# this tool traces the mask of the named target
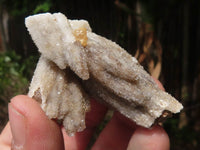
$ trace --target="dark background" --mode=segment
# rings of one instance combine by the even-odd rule
[[[150,0],[98,0],[100,1],[91,0],[31,0],[33,1],[25,0],[18,1],[14,0],[0,0],[0,111],[0,124],[2,129],[7,121],[7,104],[12,96],[19,94],[26,94],[28,85],[35,67],[39,54],[28,33],[24,25],[24,17],[41,12],[62,12],[70,19],[83,19],[88,20],[93,31],[98,34],[106,37],[114,41],[124,48],[130,53],[135,56],[148,72],[153,76],[161,81],[167,91],[183,103],[184,107],[183,111],[179,114],[175,115],[164,123],[164,127],[168,133],[171,141],[171,149],[179,150],[180,149],[200,149],[200,58],[200,5],[200,1],[196,0]]]

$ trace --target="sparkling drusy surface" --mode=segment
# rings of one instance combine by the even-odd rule
[[[55,118],[62,121],[67,133],[72,136],[75,132],[82,131],[85,127],[85,115],[88,110],[89,112],[89,102],[88,97],[91,96],[115,109],[138,124],[145,127],[151,127],[156,121],[161,120],[166,117],[171,113],[178,113],[183,107],[176,99],[169,94],[159,89],[156,84],[150,76],[137,61],[137,60],[125,51],[125,50],[115,43],[92,32],[88,22],[84,20],[68,20],[62,13],[49,14],[51,13],[46,13],[27,17],[25,23],[27,28],[41,55],[40,59],[37,66],[30,86],[28,95],[34,98],[41,103],[41,107],[49,118]]]

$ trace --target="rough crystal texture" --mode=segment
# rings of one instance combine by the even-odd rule
[[[63,14],[59,13],[53,14],[46,13],[28,17],[26,20],[26,26],[34,41],[42,55],[37,67],[30,87],[29,96],[42,101],[42,107],[48,116],[52,118],[64,119],[64,125],[69,134],[83,129],[84,125],[80,121],[84,122],[85,113],[88,109],[87,95],[85,96],[83,89],[91,96],[95,97],[96,99],[104,102],[124,115],[134,121],[139,125],[146,127],[150,127],[156,120],[161,120],[167,116],[169,112],[178,113],[183,107],[178,101],[169,94],[159,89],[156,84],[150,76],[137,61],[137,60],[125,51],[125,50],[115,43],[92,32],[88,22],[83,20],[68,20]],[[59,81],[60,76],[61,78],[67,77],[66,80]],[[80,84],[84,87],[82,90]],[[75,74],[72,73],[73,70]]]
[[[83,79],[87,79],[89,78],[89,74],[87,65],[85,60],[86,58],[85,49],[81,46],[80,42],[76,41],[76,38],[74,37],[72,29],[70,24],[66,17],[62,14],[61,13],[57,13],[52,15],[48,13],[44,13],[46,14],[35,15],[33,18],[32,16],[27,18],[25,23],[27,28],[40,52],[47,58],[52,61],[56,63],[61,69],[64,69],[69,65],[71,69]],[[88,24],[81,20],[81,24],[91,30],[88,26]],[[76,25],[76,21],[73,21],[72,24]]]
[[[43,57],[41,57],[38,63],[30,86],[28,95],[34,98],[41,103],[41,107],[46,113],[49,118],[53,118],[64,121],[62,122],[68,134],[71,135],[78,131],[82,131],[85,127],[85,114],[89,109],[89,102],[87,97],[76,78],[72,77],[74,73],[69,70],[70,69],[61,70],[52,62]]]

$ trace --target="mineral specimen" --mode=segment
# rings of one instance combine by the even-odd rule
[[[31,83],[28,95],[41,102],[41,106],[49,118],[55,118],[63,121],[64,126],[68,134],[72,134],[85,128],[85,114],[89,109],[89,103],[86,93],[90,96],[94,97],[98,100],[104,102],[124,115],[134,121],[139,125],[146,127],[150,127],[156,121],[164,118],[171,113],[178,113],[183,107],[178,101],[169,94],[159,89],[155,82],[145,70],[139,64],[136,59],[126,52],[125,50],[115,43],[92,32],[88,22],[83,20],[68,20],[62,13],[49,14],[51,13],[45,13],[27,17],[25,23],[32,38],[41,53],[41,57],[39,61]]]

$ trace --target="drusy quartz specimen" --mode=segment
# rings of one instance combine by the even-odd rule
[[[129,54],[117,44],[107,39],[92,32],[88,22],[84,20],[70,20],[60,13],[49,14],[51,13],[45,13],[27,17],[25,21],[26,26],[41,55],[40,59],[37,66],[30,86],[28,95],[41,103],[41,107],[49,118],[54,118],[62,121],[67,133],[71,135],[78,131],[82,131],[85,127],[85,115],[88,110],[89,112],[89,104],[88,97],[92,96],[96,99],[104,103],[118,111],[138,124],[145,127],[151,127],[156,121],[161,120],[166,117],[171,113],[178,113],[183,107],[176,99],[169,94],[159,89],[155,82],[137,61],[136,59]]]

